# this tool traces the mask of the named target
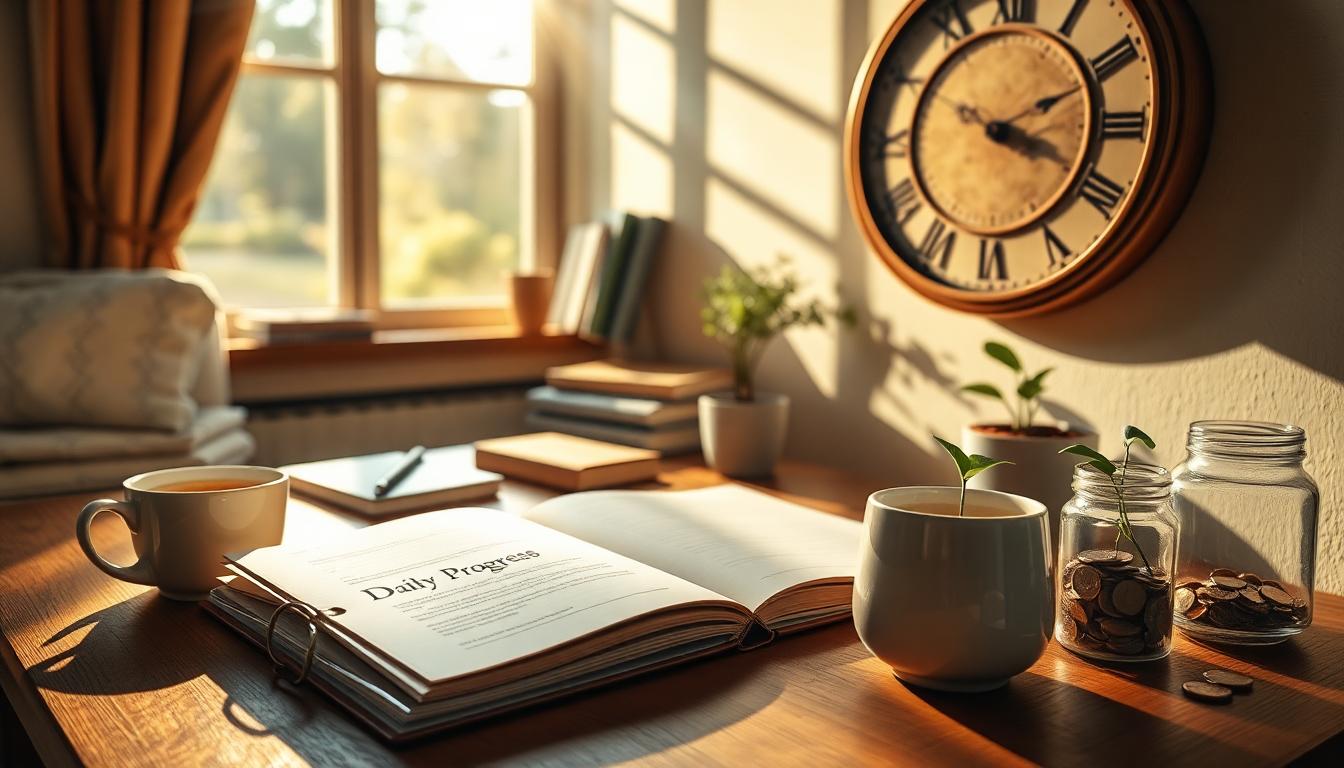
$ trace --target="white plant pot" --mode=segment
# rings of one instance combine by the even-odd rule
[[[1045,506],[1031,499],[992,491],[967,491],[967,517],[955,516],[960,488],[925,486],[887,489],[873,493],[868,499],[853,595],[853,618],[860,640],[904,682],[938,690],[972,692],[995,689],[1028,668],[1041,656],[1053,632],[1055,608],[1052,549],[1048,537]],[[951,515],[909,509],[928,503],[950,505]]]
[[[1097,435],[1089,430],[1074,428],[1065,423],[1050,424],[1066,434],[1039,436],[990,431],[984,427],[997,425],[970,425],[962,428],[961,447],[968,454],[978,454],[1013,462],[981,473],[968,482],[968,487],[1010,493],[1041,501],[1049,511],[1052,542],[1058,542],[1060,509],[1073,495],[1071,486],[1074,466],[1084,459],[1070,454],[1059,454],[1060,450],[1072,444],[1078,443],[1097,449]]]
[[[700,395],[698,406],[702,450],[709,466],[727,476],[747,478],[770,475],[783,450],[788,424],[789,400],[784,394],[758,393],[752,402],[738,402],[731,393]]]

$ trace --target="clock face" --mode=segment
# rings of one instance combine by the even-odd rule
[[[856,89],[847,144],[852,199],[871,242],[900,275],[930,297],[977,311],[1029,306],[1033,294],[1053,296],[1115,254],[1108,246],[1144,195],[1154,169],[1152,157],[1171,121],[1164,98],[1178,73],[1161,68],[1151,44],[1153,16],[1142,14],[1127,0],[915,0],[875,49]]]

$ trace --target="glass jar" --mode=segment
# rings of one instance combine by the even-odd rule
[[[1179,525],[1172,503],[1170,476],[1163,467],[1130,462],[1123,475],[1112,477],[1085,463],[1075,466],[1073,484],[1074,496],[1061,511],[1059,565],[1061,597],[1055,635],[1060,645],[1083,656],[1109,661],[1146,661],[1165,657],[1171,649],[1173,580]]]
[[[1267,645],[1283,641],[1310,626],[1312,616],[1319,494],[1316,484],[1303,468],[1306,438],[1302,427],[1264,422],[1202,421],[1190,425],[1186,460],[1174,470],[1173,483],[1176,510],[1181,522],[1182,540],[1177,568],[1176,623],[1186,634],[1198,640],[1241,645]]]

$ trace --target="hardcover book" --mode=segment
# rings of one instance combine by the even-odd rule
[[[656,451],[663,455],[677,455],[699,450],[701,446],[698,419],[662,425],[652,428],[626,424],[603,422],[590,419],[544,413],[530,413],[525,418],[525,423],[531,428],[561,432],[567,434]]]
[[[655,479],[659,468],[659,454],[654,451],[553,432],[540,432],[531,434],[484,440],[476,442],[476,464],[478,468],[560,489],[573,491],[608,487]]]
[[[705,368],[701,366],[604,360],[552,367],[546,370],[546,383],[557,388],[663,400],[683,400],[707,393],[732,388],[732,372],[722,368]]]
[[[400,740],[467,723],[704,656],[754,647],[781,636],[849,616],[860,529],[858,522],[804,508],[738,485],[686,491],[600,491],[556,497],[520,517],[494,510],[471,508],[426,513],[322,538],[229,555],[236,579],[212,591],[207,609],[256,645],[267,647],[293,670],[302,669],[312,641],[307,679],[385,738]],[[279,612],[274,633],[268,637],[268,621],[286,600],[305,608]]]
[[[691,421],[698,418],[697,404],[694,400],[672,401],[610,395],[601,393],[559,389],[548,385],[533,388],[527,392],[527,401],[537,412],[647,427],[656,427],[668,424]]]

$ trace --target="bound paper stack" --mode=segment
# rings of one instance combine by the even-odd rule
[[[731,385],[731,375],[727,370],[692,366],[614,361],[597,361],[551,368],[546,372],[547,385],[533,389],[527,394],[531,409],[526,422],[532,428],[559,432],[658,451],[664,455],[692,452],[700,447],[696,398],[702,394],[727,388]]]

